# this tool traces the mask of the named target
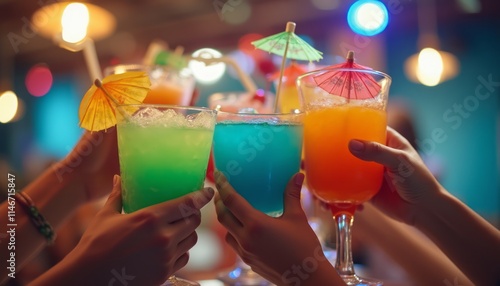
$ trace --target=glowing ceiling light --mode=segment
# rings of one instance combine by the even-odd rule
[[[0,95],[0,123],[7,123],[11,121],[15,116],[17,112],[18,108],[18,99],[16,95],[13,91],[6,91]]]
[[[387,9],[384,4],[378,1],[374,0],[361,0],[356,2],[349,8],[347,17],[348,23],[350,27],[355,33],[367,36],[373,36],[382,32],[386,27],[388,23],[388,13]]]
[[[215,82],[221,78],[225,71],[226,67],[225,63],[221,62],[216,63],[207,65],[201,61],[191,60],[188,65],[192,71],[193,75],[199,82],[208,84]],[[196,51],[191,55],[194,57],[199,57],[207,59],[220,58],[223,56],[219,51],[209,48],[203,48]]]
[[[428,86],[435,86],[442,82],[455,77],[459,71],[459,63],[457,59],[453,54],[427,47],[421,50],[418,54],[414,54],[405,61],[405,72],[408,78],[413,81]]]
[[[419,81],[423,84],[429,86],[434,86],[438,84],[441,78],[443,70],[443,61],[441,56],[437,50],[430,48],[423,48],[419,54],[418,59],[417,72],[416,74]]]
[[[437,34],[436,8],[434,0],[429,0],[425,1],[417,1],[417,10],[419,33],[418,46],[421,51],[417,54],[412,55],[406,60],[404,65],[406,76],[413,81],[428,86],[435,86],[442,82],[455,77],[459,72],[459,61],[453,54],[439,50],[439,38]]]
[[[61,18],[62,32],[62,37],[64,41],[71,43],[76,43],[81,41],[85,38],[87,34],[87,30],[89,23],[89,12],[87,8],[84,4],[80,3],[71,3],[65,8]]]

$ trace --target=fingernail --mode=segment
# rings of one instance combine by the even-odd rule
[[[209,187],[206,189],[206,191],[210,196],[214,195],[215,192],[213,188]]]
[[[117,185],[119,181],[119,176],[115,174],[113,178],[113,185],[114,187],[117,186]]]
[[[218,170],[214,170],[214,175],[215,181],[216,183],[220,183],[222,179],[222,173]]]
[[[295,175],[294,182],[297,186],[302,186],[302,184],[304,180],[305,177],[303,173],[299,173]]]
[[[365,146],[364,142],[357,140],[350,140],[349,145],[349,149],[352,151],[359,153],[363,152],[365,150]]]
[[[216,180],[217,180],[220,175],[220,172],[216,169],[214,169],[213,173],[215,181]]]

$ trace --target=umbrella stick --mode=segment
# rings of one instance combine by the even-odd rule
[[[347,101],[349,104],[351,95],[350,94],[351,90],[351,86],[352,76],[350,70],[348,73],[348,94]],[[349,62],[351,69],[354,61],[354,52],[352,51],[348,51],[348,53],[346,57],[348,64]]]
[[[274,112],[276,113],[278,112],[278,108],[279,96],[281,88],[282,83],[282,79],[284,71],[284,67],[286,62],[289,43],[290,37],[291,34],[294,33],[296,24],[293,22],[287,22],[286,29],[285,31],[289,33],[288,38],[286,42],[284,52],[280,69],[280,73],[278,83],[278,85],[275,98],[274,107]]]
[[[98,89],[99,88],[103,91],[107,98],[113,102],[115,106],[116,107],[119,105],[120,105],[116,100],[116,99],[109,95],[108,91],[105,89],[101,81],[97,77],[94,82],[94,83]],[[127,118],[127,115],[123,113],[123,111],[118,108],[114,108],[117,109],[124,118]]]
[[[279,78],[278,83],[278,85],[275,98],[274,107],[274,112],[276,113],[278,112],[278,108],[279,96],[281,88],[282,83],[282,79],[284,72],[284,68],[286,60],[286,56],[288,47],[288,41],[286,44],[284,53],[281,65]]]

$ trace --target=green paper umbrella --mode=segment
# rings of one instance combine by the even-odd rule
[[[286,59],[290,59],[312,61],[319,61],[322,57],[322,52],[315,49],[295,34],[295,30],[296,24],[292,22],[287,22],[285,33],[283,32],[252,42],[253,45],[257,48],[283,57],[281,65],[277,91],[275,99],[275,111],[277,108],[277,104],[280,91],[285,63]]]

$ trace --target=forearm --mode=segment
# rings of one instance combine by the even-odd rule
[[[498,269],[500,265],[500,257],[497,252],[500,246],[500,231],[494,227],[457,199],[448,194],[443,192],[425,206],[421,213],[416,220],[416,227],[428,236],[476,285],[496,285],[500,280]]]
[[[107,284],[101,279],[99,279],[84,265],[88,265],[85,259],[79,259],[78,251],[79,253],[78,247],[69,253],[66,257],[53,267],[30,283],[29,286],[61,285],[70,285],[74,286],[85,285],[103,285]],[[112,279],[111,275],[108,279]]]
[[[363,210],[357,213],[355,219],[355,236],[362,238],[364,243],[368,243],[369,247],[380,248],[395,264],[404,269],[407,274],[410,281],[416,285],[441,285],[445,279],[453,282],[456,278],[460,285],[473,285],[470,281],[454,263],[432,242],[413,227],[394,220],[384,214],[370,203],[364,205]],[[383,268],[392,267],[385,265],[381,266],[372,264],[376,273],[378,268]]]
[[[76,184],[77,174],[74,172],[61,173],[61,165],[57,164],[49,168],[36,180],[27,186],[23,191],[32,199],[39,211],[51,225],[56,230],[73,212],[78,207],[85,201],[83,187]],[[14,210],[15,216],[15,221],[11,226],[4,222],[0,226],[0,233],[12,233],[14,238],[2,239],[0,243],[0,257],[10,257],[13,252],[15,255],[16,273],[30,259],[41,251],[46,243],[46,239],[39,232],[32,223],[27,213],[17,201]],[[0,213],[4,218],[8,218],[8,202],[4,202],[0,207]],[[5,280],[9,271],[6,267],[1,267],[1,281]],[[6,263],[6,259],[1,259]]]

